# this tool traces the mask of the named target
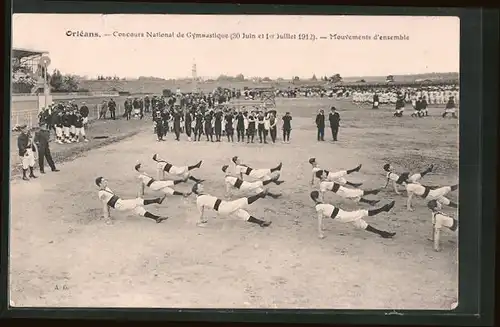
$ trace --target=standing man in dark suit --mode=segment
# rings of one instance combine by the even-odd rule
[[[116,120],[116,103],[111,97],[110,100],[108,102],[108,106],[110,113],[111,119]]]
[[[215,119],[214,126],[215,134],[216,138],[216,142],[221,142],[222,130],[222,122],[224,114],[222,111],[221,107],[218,107],[214,115],[214,121]]]
[[[49,145],[49,137],[50,133],[48,129],[40,128],[35,132],[34,141],[38,148],[38,158],[40,173],[44,174],[44,159],[47,159],[47,162],[53,172],[59,171],[55,166],[50,150]]]
[[[159,109],[156,109],[153,114],[153,119],[155,123],[155,129],[157,136],[157,141],[164,141],[163,136],[164,138],[164,124],[163,120],[162,113]]]
[[[290,114],[290,112],[286,112],[285,114],[286,115],[282,117],[283,123],[283,142],[285,143],[289,143],[290,139],[290,136],[292,128],[291,125],[292,117]]]
[[[149,98],[147,94],[144,99],[144,107],[145,113],[149,113],[150,111],[151,100]]]
[[[317,140],[320,141],[324,141],[324,136],[325,120],[324,111],[325,110],[321,109],[316,117],[316,120],[315,120],[317,128]]]
[[[181,125],[181,120],[182,114],[180,111],[180,109],[174,109],[173,114],[172,112],[173,120],[173,125],[175,136],[175,140],[180,141]]]
[[[129,120],[131,119],[132,107],[132,102],[131,97],[128,97],[126,101],[124,103],[124,107],[125,111],[123,115],[123,117]]]
[[[339,128],[340,116],[336,110],[337,109],[333,106],[331,107],[331,111],[329,114],[329,119],[332,135],[333,141],[337,141],[337,137]]]
[[[140,119],[142,120],[144,116],[144,101],[142,98],[138,100],[139,104],[140,115]]]

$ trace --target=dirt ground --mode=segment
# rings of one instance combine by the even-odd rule
[[[396,309],[448,309],[458,293],[457,249],[456,235],[446,231],[442,233],[443,252],[435,253],[428,239],[432,230],[430,213],[422,200],[416,200],[414,213],[405,210],[405,196],[392,194],[388,189],[373,197],[381,199],[381,205],[395,198],[396,205],[392,212],[367,218],[367,222],[381,228],[398,232],[394,239],[385,240],[367,232],[333,221],[326,221],[326,239],[317,238],[315,212],[308,194],[311,190],[309,157],[316,157],[320,165],[333,171],[363,165],[361,172],[349,176],[349,180],[364,183],[363,188],[369,189],[383,186],[385,182],[382,165],[390,160],[399,171],[419,171],[434,163],[436,170],[424,178],[428,185],[451,185],[458,181],[458,120],[440,118],[441,108],[429,109],[431,117],[420,119],[392,117],[392,108],[375,110],[329,99],[282,99],[277,102],[279,112],[291,111],[294,118],[291,144],[241,144],[175,141],[171,134],[167,142],[157,143],[147,122],[140,133],[116,143],[95,149],[59,165],[61,170],[30,182],[14,179],[11,183],[11,219],[10,268],[11,300],[18,306],[116,307],[254,308]],[[266,229],[232,218],[217,217],[210,211],[208,226],[201,228],[196,226],[197,212],[194,198],[169,197],[162,205],[151,205],[149,210],[172,217],[161,224],[126,213],[113,213],[114,225],[106,225],[101,219],[100,204],[94,179],[100,175],[109,179],[111,188],[123,198],[136,197],[137,187],[133,167],[139,160],[147,172],[154,173],[153,152],[177,165],[192,164],[203,158],[204,164],[192,174],[205,180],[205,191],[220,198],[224,196],[223,174],[219,168],[236,154],[254,168],[270,168],[283,161],[282,185],[270,187],[282,191],[283,197],[276,200],[266,198],[252,204],[248,210],[252,215],[273,220],[272,226]],[[313,120],[318,108],[328,109],[333,103],[339,108],[342,119],[338,143],[317,142]],[[348,211],[367,206],[343,201],[330,194],[324,199]],[[187,190],[192,183],[180,184],[178,190]],[[158,195],[147,190],[146,198]],[[450,198],[457,199],[456,191]],[[326,139],[331,139],[328,129]]]

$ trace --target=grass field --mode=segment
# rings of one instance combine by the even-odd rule
[[[393,194],[387,189],[377,196],[383,205],[393,198],[397,204],[392,212],[367,218],[367,222],[379,228],[397,231],[395,238],[387,240],[335,221],[325,221],[326,239],[317,238],[315,212],[308,194],[311,190],[309,157],[316,157],[320,165],[331,170],[339,170],[363,164],[362,170],[348,178],[354,182],[363,182],[366,189],[383,186],[385,182],[382,165],[390,160],[399,171],[408,170],[415,172],[434,162],[435,172],[424,177],[428,185],[451,185],[458,181],[458,120],[440,118],[441,109],[430,108],[430,117],[419,119],[392,117],[392,108],[374,110],[330,99],[277,99],[279,112],[290,111],[294,117],[291,144],[278,143],[273,145],[175,142],[171,134],[167,143],[157,143],[147,121],[139,133],[119,142],[85,152],[73,160],[60,164],[61,171],[27,183],[17,179],[11,182],[11,216],[10,271],[11,299],[17,306],[137,307],[300,308],[395,309],[448,309],[457,296],[458,288],[456,235],[443,231],[441,252],[434,252],[428,238],[432,230],[430,213],[422,200],[415,199],[415,212],[405,210],[405,197]],[[187,199],[170,197],[161,206],[153,205],[150,210],[172,217],[161,224],[126,213],[112,213],[116,223],[107,226],[100,218],[100,205],[94,180],[101,175],[109,179],[111,188],[124,198],[135,197],[137,190],[133,165],[140,160],[147,172],[154,173],[153,152],[177,165],[192,164],[203,158],[205,164],[193,175],[206,179],[205,191],[220,197],[224,196],[223,174],[219,168],[236,154],[254,168],[269,168],[283,161],[282,185],[271,187],[284,193],[281,199],[263,199],[250,206],[249,213],[274,221],[267,230],[235,219],[217,217],[210,211],[208,227],[196,227],[197,213],[193,196]],[[342,117],[339,142],[317,142],[313,119],[319,107],[326,109],[332,104],[336,105]],[[324,200],[348,210],[366,206],[340,200],[329,193]],[[179,184],[178,190],[187,190],[190,185]],[[145,197],[157,195],[148,190]],[[449,196],[457,201],[457,192]]]

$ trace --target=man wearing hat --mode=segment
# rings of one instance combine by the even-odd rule
[[[289,111],[284,114],[286,115],[282,117],[283,125],[282,127],[283,131],[283,142],[285,143],[289,143],[290,139],[290,135],[292,128],[291,124],[292,118]]]
[[[127,119],[128,120],[130,120],[131,116],[132,108],[132,101],[130,95],[125,102],[124,105],[125,111],[123,115],[123,117]]]
[[[322,109],[320,109],[318,114],[317,114],[315,122],[317,127],[317,141],[324,141],[324,135],[325,121],[324,110]]]
[[[39,128],[35,131],[34,141],[37,146],[38,150],[38,158],[40,173],[44,174],[44,159],[47,159],[47,162],[53,172],[59,171],[55,166],[50,150],[49,145],[49,137],[50,133],[48,129],[43,127]]]
[[[333,141],[337,141],[337,137],[339,128],[340,116],[336,110],[337,109],[333,106],[331,107],[331,111],[329,114],[329,119],[331,130]]]
[[[28,131],[26,125],[21,125],[21,132],[17,139],[17,143],[19,152],[19,156],[21,157],[22,161],[23,176],[23,180],[29,180],[28,176],[26,175],[29,168],[30,172],[29,177],[34,178],[38,178],[34,174],[34,170],[35,160],[33,152],[36,150],[35,145],[32,143],[31,136]]]
[[[116,103],[111,97],[110,100],[108,102],[108,108],[110,112],[111,119],[115,120],[116,118]]]

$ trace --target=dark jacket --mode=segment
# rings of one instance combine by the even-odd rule
[[[116,104],[114,100],[110,100],[108,103],[108,107],[110,111],[116,110]]]
[[[190,112],[186,112],[184,120],[186,126],[191,126],[191,125],[193,118]]]
[[[215,122],[216,124],[220,124],[222,123],[222,119],[224,114],[223,112],[217,112],[214,114]]]
[[[203,114],[199,113],[197,113],[195,117],[196,125],[195,123],[196,127],[197,128],[201,128],[202,126],[204,117]]]
[[[213,117],[211,113],[206,113],[208,114],[205,114],[204,118],[205,126],[211,126],[212,120]]]
[[[229,113],[227,114],[226,114],[224,118],[225,118],[226,124],[226,130],[234,128],[233,127],[233,118],[234,118],[233,114]]]
[[[291,130],[291,124],[292,118],[293,117],[289,116],[286,115],[282,117],[283,123],[283,129],[287,130]]]
[[[83,117],[80,115],[75,115],[75,119],[74,126],[77,128],[82,128],[83,126]]]
[[[339,116],[338,112],[332,113],[334,112],[330,112],[329,117],[330,126],[339,126],[340,118],[340,114]]]
[[[88,117],[89,113],[89,110],[87,106],[85,105],[81,107],[79,111],[83,118],[84,117]]]
[[[182,114],[178,112],[174,112],[173,114],[173,118],[174,128],[179,129],[180,129],[180,126]]]
[[[35,144],[40,148],[48,148],[49,146],[49,142],[50,132],[47,130],[41,129],[35,133],[34,140]]]
[[[401,109],[405,107],[405,103],[403,98],[399,98],[396,102],[396,109]]]
[[[17,142],[19,153],[20,156],[24,156],[27,150],[27,148],[28,150],[31,146],[33,150],[33,145],[31,144],[30,137],[28,134],[22,133],[18,136]]]
[[[62,118],[63,116],[57,113],[58,114],[54,114],[54,125],[57,127],[63,127],[63,123]]]
[[[77,117],[75,113],[71,113],[69,117],[70,121],[70,126],[76,126]]]
[[[237,129],[244,129],[244,118],[243,114],[239,113],[238,113],[236,117],[237,121]]]
[[[315,120],[317,128],[324,128],[325,126],[325,118],[324,114],[319,114],[316,116],[316,120]]]
[[[62,118],[62,125],[65,127],[69,127],[71,126],[71,122],[69,113],[63,113]]]

